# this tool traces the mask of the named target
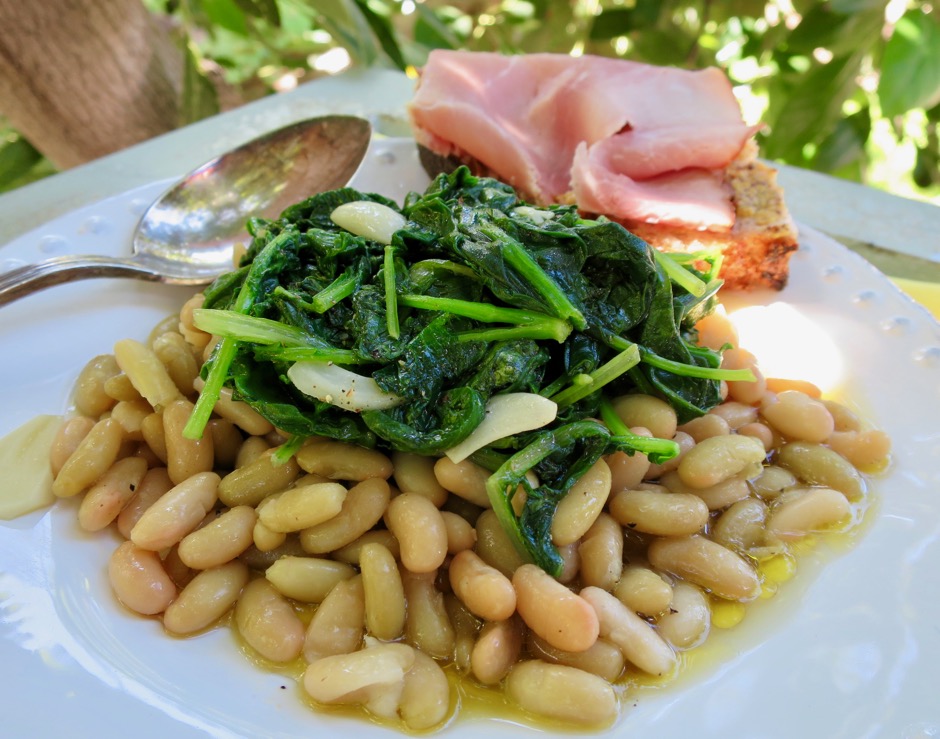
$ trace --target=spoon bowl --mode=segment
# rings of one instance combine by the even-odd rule
[[[80,279],[103,277],[128,277],[152,281],[194,286],[206,284],[233,267],[234,245],[247,242],[246,222],[252,217],[275,218],[288,206],[314,194],[345,186],[357,171],[369,147],[372,131],[369,121],[355,116],[331,115],[300,121],[263,135],[213,159],[189,173],[157,199],[142,216],[132,238],[132,256],[120,258],[90,255],[73,255],[46,260],[0,274],[0,306],[50,286]]]

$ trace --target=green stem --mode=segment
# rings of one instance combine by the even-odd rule
[[[602,398],[600,409],[601,419],[613,435],[629,441],[630,446],[635,450],[646,455],[657,464],[676,457],[680,450],[678,444],[671,440],[643,436],[633,433],[620,418],[608,398]]]
[[[580,331],[587,327],[586,319],[565,293],[551,277],[519,243],[503,234],[496,239],[501,243],[503,259],[517,270],[522,277],[540,294],[558,318],[569,321]]]
[[[755,382],[756,378],[750,369],[728,369],[704,367],[697,365],[687,364],[664,358],[645,348],[640,347],[641,360],[648,365],[682,376],[721,381],[736,381]]]
[[[534,311],[496,306],[489,303],[479,303],[451,298],[447,298],[414,294],[403,294],[397,298],[402,305],[419,309],[445,312],[473,319],[485,323],[507,323],[531,330],[525,336],[533,338],[553,338],[560,342],[566,338],[571,330],[571,326],[563,320]]]
[[[256,359],[266,361],[278,361],[289,362],[310,361],[329,362],[339,365],[352,365],[371,364],[375,360],[364,358],[353,350],[324,347],[298,346],[283,347],[279,346],[254,348],[254,355]]]
[[[394,258],[394,249],[392,245],[386,245],[384,249],[383,277],[384,283],[387,327],[389,335],[396,340],[400,335],[397,298],[397,285]]]
[[[197,399],[193,410],[183,430],[183,437],[190,439],[201,438],[222,390],[238,348],[238,340],[232,337],[223,337],[216,348],[203,388]],[[290,231],[283,231],[266,244],[255,258],[232,306],[232,312],[245,313],[254,302],[256,286],[253,276],[256,270],[263,271],[272,255],[277,254],[283,244],[296,235]]]
[[[670,279],[695,297],[700,297],[705,294],[706,288],[706,284],[694,274],[687,270],[668,254],[664,253],[657,249],[652,249],[654,258]]]
[[[580,375],[566,388],[550,398],[561,408],[568,406],[594,393],[639,363],[640,359],[640,352],[637,345],[633,344],[587,375]],[[585,381],[585,377],[590,379]]]
[[[275,344],[290,346],[305,346],[318,343],[308,334],[300,329],[274,320],[251,316],[231,310],[209,309],[195,309],[193,313],[194,324],[198,328],[208,333],[230,338],[266,345]]]

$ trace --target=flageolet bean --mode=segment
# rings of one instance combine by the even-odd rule
[[[80,415],[65,419],[59,428],[53,440],[50,451],[50,465],[53,476],[57,476],[67,460],[78,447],[82,440],[95,425],[95,419]]]
[[[406,606],[402,579],[396,562],[390,551],[380,544],[370,543],[363,546],[360,551],[359,564],[363,582],[365,601],[365,618],[368,631],[377,638],[387,641],[399,638],[403,633],[406,616]]]
[[[197,293],[183,304],[180,312],[178,329],[183,336],[196,352],[201,352],[207,345],[211,339],[211,335],[195,327],[193,316],[193,311],[198,308],[201,308],[204,302],[204,295],[201,293]]]
[[[735,401],[726,401],[711,409],[708,414],[719,416],[725,420],[730,430],[737,430],[742,426],[756,421],[758,417],[758,410],[756,406]]]
[[[271,449],[272,445],[265,437],[249,436],[243,442],[239,449],[236,457],[235,468],[237,470],[247,466],[262,456]],[[296,461],[292,458],[287,463],[296,465]],[[299,475],[299,465],[295,473]]]
[[[520,619],[514,616],[506,620],[486,622],[479,634],[471,654],[471,672],[483,685],[494,685],[504,678],[518,659],[523,646],[525,629]]]
[[[454,554],[466,550],[472,550],[476,542],[476,532],[472,525],[462,516],[450,511],[440,511],[445,525],[447,537],[447,548],[448,554]]]
[[[464,460],[456,464],[445,456],[437,460],[434,465],[434,475],[441,486],[450,492],[482,508],[490,508],[491,504],[486,489],[486,483],[490,475],[489,471],[469,460]]]
[[[178,556],[178,550],[177,546],[173,546],[163,554],[163,565],[166,572],[177,587],[182,588],[186,586],[194,577],[196,572],[183,563]]]
[[[167,464],[167,450],[165,433],[162,412],[154,412],[145,417],[141,422],[141,433],[143,440],[158,458],[164,466]]]
[[[598,459],[574,484],[556,507],[551,526],[552,541],[557,546],[564,546],[577,542],[591,526],[600,514],[610,495],[611,489],[611,472],[604,459]]]
[[[406,672],[398,712],[407,727],[414,731],[427,730],[443,722],[450,711],[450,684],[446,674],[435,660],[415,649],[415,661],[412,667]]]
[[[264,658],[277,663],[291,662],[302,652],[305,627],[291,605],[270,582],[262,577],[251,581],[244,586],[235,606],[235,624],[244,641]]]
[[[193,394],[195,380],[199,377],[199,368],[194,353],[181,334],[177,331],[168,331],[155,337],[151,345],[154,352],[163,364],[174,383],[183,396],[189,396]]]
[[[594,585],[609,591],[620,578],[623,568],[624,536],[620,525],[613,517],[606,513],[602,513],[581,540],[578,546],[578,551],[580,562],[580,577],[583,585]]]
[[[767,530],[770,535],[781,541],[791,541],[799,539],[810,533],[821,531],[847,519],[851,514],[851,507],[847,499],[841,492],[828,488],[791,489],[777,500],[767,520]]]
[[[725,418],[712,412],[693,419],[681,425],[678,429],[688,434],[698,443],[707,438],[729,434],[731,430],[729,425]]]
[[[239,450],[243,442],[243,437],[234,424],[225,419],[213,418],[207,422],[206,429],[207,433],[211,435],[213,442],[213,446],[216,468],[231,470],[235,468]]]
[[[700,498],[710,511],[721,510],[736,502],[747,498],[750,494],[748,482],[744,477],[738,476],[731,477],[716,484],[705,488],[694,488],[685,484],[676,470],[663,474],[660,481],[662,485],[672,493],[679,494],[691,494]]]
[[[386,514],[388,527],[399,541],[402,564],[410,571],[419,573],[435,571],[443,563],[447,553],[447,533],[445,524],[440,512],[430,499],[416,493],[403,493],[391,499]]]
[[[727,381],[728,396],[731,400],[747,404],[753,404],[759,402],[766,392],[766,380],[758,367],[756,357],[749,351],[739,348],[733,348],[723,352],[721,364],[722,369],[750,369],[755,377],[755,381]]]
[[[711,532],[712,538],[719,543],[733,550],[740,552],[745,552],[763,543],[764,535],[764,529],[768,510],[766,504],[759,499],[750,498],[735,503],[719,516],[712,527]]]
[[[566,651],[585,651],[597,640],[599,629],[597,615],[589,603],[534,564],[523,564],[513,574],[512,583],[516,593],[518,613],[529,628],[557,648]]]
[[[453,556],[448,571],[450,584],[454,593],[467,607],[470,611],[481,618],[491,621],[500,621],[509,618],[516,609],[516,593],[508,577],[486,563],[471,550],[465,550]]]
[[[507,576],[511,578],[513,574],[524,561],[513,543],[501,525],[495,512],[490,508],[482,512],[476,522],[477,540],[474,551],[481,559]]]
[[[121,511],[130,501],[145,475],[148,466],[146,460],[136,457],[126,457],[116,461],[95,483],[84,496],[79,507],[78,518],[80,526],[87,531],[98,531],[108,526],[117,518]]]
[[[281,558],[285,556],[306,556],[296,536],[285,536],[284,541],[275,548],[265,551],[260,550],[253,544],[238,558],[247,564],[252,570],[265,570]]]
[[[864,480],[859,472],[850,462],[833,450],[823,445],[806,442],[791,442],[781,447],[777,454],[777,463],[791,472],[805,483],[832,488],[841,492],[851,501],[859,500],[864,494],[866,487]]]
[[[253,530],[257,517],[256,510],[248,506],[237,506],[226,510],[207,524],[188,534],[179,542],[178,551],[181,560],[191,568],[201,570],[220,566],[234,559],[244,552],[253,542]]]
[[[674,595],[673,588],[662,576],[647,567],[634,564],[624,566],[622,576],[614,585],[611,591],[613,595],[626,605],[629,609],[645,616],[654,617],[664,612],[669,606]]]
[[[330,553],[333,559],[355,565],[359,565],[361,550],[366,544],[379,544],[388,549],[395,560],[400,559],[400,545],[394,534],[386,529],[373,529],[368,531],[349,544]]]
[[[177,398],[166,403],[162,413],[167,454],[167,466],[171,479],[177,484],[198,473],[210,471],[214,466],[214,453],[211,435],[204,433],[200,439],[189,439],[183,435],[183,431],[193,411],[193,404],[185,398]]]
[[[300,467],[292,458],[281,464],[275,464],[270,453],[263,450],[259,456],[237,468],[223,477],[219,487],[219,498],[226,506],[247,505],[257,506],[266,496],[286,490],[300,475]],[[266,443],[262,441],[265,450],[269,449]],[[246,446],[251,439],[245,441]]]
[[[406,641],[425,654],[438,659],[450,659],[453,653],[455,640],[453,628],[449,620],[444,604],[443,594],[436,586],[437,572],[416,573],[403,569],[401,574],[407,608],[404,634]]]
[[[820,399],[822,394],[821,389],[816,385],[809,381],[797,379],[777,378],[767,378],[767,390],[772,393],[778,393],[786,391],[799,391],[815,399]]]
[[[858,431],[862,430],[862,423],[856,413],[840,402],[829,399],[822,399],[821,401],[829,411],[833,418],[834,424],[834,431],[838,432],[853,431]]]
[[[247,403],[243,401],[234,400],[232,389],[223,387],[213,408],[214,413],[220,417],[229,421],[247,434],[260,437],[271,432],[274,428],[272,424]],[[202,379],[197,377],[193,383],[193,387],[200,393],[206,384]]]
[[[557,580],[564,585],[569,585],[576,579],[580,571],[579,543],[577,541],[557,548],[557,550],[562,562],[561,570],[557,576]]]
[[[388,483],[383,478],[370,478],[355,485],[348,491],[339,512],[333,517],[314,526],[303,529],[300,533],[300,541],[305,550],[313,554],[325,554],[341,548],[351,543],[371,529],[381,519],[389,504],[391,493]]]
[[[576,668],[560,664],[553,664],[535,659],[516,663],[506,680],[506,691],[509,699],[532,714],[587,726],[606,726],[613,722],[619,712],[617,698],[610,683],[600,677]]]
[[[625,663],[623,652],[615,644],[600,638],[589,649],[582,652],[567,652],[559,650],[531,631],[526,633],[526,643],[529,654],[546,662],[574,667],[599,676],[612,683],[621,676]]]
[[[111,556],[108,566],[109,579],[113,590],[119,601],[129,609],[144,615],[153,615],[163,612],[177,596],[177,588],[167,573],[157,552],[142,549],[128,541],[120,545]]]
[[[581,590],[581,596],[593,607],[599,621],[600,635],[620,648],[626,659],[638,668],[650,674],[661,676],[669,673],[674,670],[677,662],[675,654],[671,648],[656,632],[652,626],[611,594],[592,586]]]
[[[93,418],[97,418],[114,406],[115,399],[106,394],[104,388],[105,382],[111,377],[119,373],[120,369],[113,355],[107,354],[94,357],[84,366],[74,384],[73,389],[73,401],[76,410],[79,414]]]
[[[682,431],[677,431],[672,440],[679,446],[679,451],[677,455],[671,459],[661,463],[651,463],[643,480],[657,480],[663,475],[678,468],[685,456],[696,444],[695,440],[688,434]]]
[[[174,601],[166,608],[163,618],[164,627],[173,634],[184,635],[196,633],[210,626],[223,616],[237,601],[242,589],[249,580],[249,569],[244,563],[236,560],[198,573],[185,586]]]
[[[259,520],[271,531],[288,533],[300,531],[327,521],[340,513],[348,491],[340,483],[326,482],[292,488],[272,496],[270,502],[262,507],[258,514]]]
[[[322,601],[311,619],[306,632],[303,650],[304,657],[309,663],[325,656],[355,652],[361,647],[365,629],[365,610],[364,593],[361,575],[356,575],[348,579],[339,581]]]
[[[173,487],[173,486],[165,467],[155,467],[148,470],[144,475],[136,491],[128,503],[121,511],[117,519],[117,529],[124,538],[130,538],[130,533],[144,511]]]
[[[283,545],[287,539],[288,534],[286,532],[274,531],[265,525],[260,518],[260,516],[256,515],[252,531],[252,536],[253,546],[262,552],[269,552],[275,550]],[[255,510],[257,514],[267,505],[271,504],[276,498],[276,494],[263,499],[258,505]]]
[[[131,402],[143,399],[141,395],[133,385],[130,379],[122,371],[104,381],[104,392],[118,402],[123,401]]]
[[[762,443],[750,437],[731,434],[703,440],[687,452],[677,467],[679,478],[687,485],[694,488],[707,488],[758,466],[763,462],[766,453]]]
[[[709,590],[719,597],[737,601],[748,601],[756,597],[760,590],[760,581],[754,569],[739,555],[718,543],[699,535],[689,537],[656,539],[649,545],[648,554],[650,562],[656,568],[673,574]]]
[[[373,477],[377,477],[388,480],[394,470],[390,459],[378,451],[326,438],[310,439],[296,454],[297,462],[304,471],[318,474],[333,480],[361,481]]]
[[[785,468],[775,465],[767,465],[758,476],[750,480],[750,485],[756,495],[766,501],[772,500],[788,489],[797,485],[798,481],[795,475]]]
[[[283,556],[266,569],[265,576],[282,595],[297,601],[312,603],[321,603],[338,582],[352,578],[357,573],[353,567],[344,563],[322,558],[290,556]]]
[[[604,458],[611,472],[611,492],[627,489],[632,489],[642,482],[649,470],[650,464],[648,457],[644,454],[637,452],[630,455],[622,451],[618,451]],[[652,434],[647,429],[640,427],[633,427],[630,432],[651,438]]]
[[[834,431],[834,419],[826,406],[821,402],[799,391],[788,390],[775,394],[768,395],[761,406],[761,414],[770,426],[789,439],[814,443],[824,442]]]
[[[614,519],[624,526],[645,533],[662,536],[679,536],[696,533],[703,529],[708,520],[709,510],[701,498],[695,495],[683,493],[665,493],[648,490],[628,490],[616,493],[610,500],[609,510]]]
[[[423,496],[432,501],[437,508],[443,506],[448,497],[448,492],[438,481],[434,472],[435,458],[423,455],[397,451],[392,454],[395,484],[402,493],[415,493]]]
[[[111,410],[111,417],[121,424],[125,439],[136,441],[143,441],[142,425],[144,419],[153,412],[152,407],[143,398],[131,401],[118,401]]]
[[[737,329],[731,321],[723,307],[719,306],[719,308],[698,321],[695,326],[699,345],[710,348],[716,351],[722,350],[727,345],[738,346],[739,340]]]
[[[858,469],[874,471],[884,466],[887,462],[891,447],[891,441],[887,434],[880,430],[873,429],[862,431],[836,431],[831,434],[827,441],[828,446],[846,459]]]
[[[415,662],[415,650],[408,645],[397,643],[375,645],[353,653],[324,656],[306,667],[302,685],[309,696],[321,704],[360,704],[379,716],[390,718],[396,714],[402,693],[405,674],[411,669]]]
[[[123,439],[122,429],[119,423],[109,418],[105,418],[95,423],[65,462],[53,482],[52,491],[58,497],[71,497],[85,490],[91,485],[114,464],[120,452]]]
[[[758,422],[744,424],[738,428],[736,433],[743,436],[749,436],[759,440],[768,452],[777,446],[778,437],[768,425]]]
[[[185,536],[196,528],[216,503],[219,478],[214,472],[202,472],[176,485],[150,506],[142,515],[131,531],[131,540],[139,547],[156,551],[161,551],[179,542]]]
[[[655,438],[672,439],[675,435],[678,423],[675,410],[666,402],[653,396],[641,394],[630,394],[615,398],[612,402],[613,407],[619,418],[629,427],[643,427],[649,430]]]
[[[690,649],[700,644],[707,636],[711,622],[711,612],[707,599],[700,589],[688,583],[680,581],[674,587],[673,598],[668,611],[656,621],[657,630],[663,639],[677,649]]]
[[[455,641],[453,656],[454,664],[459,674],[465,675],[470,672],[472,651],[481,623],[453,593],[447,593],[444,597],[445,608],[454,631]]]

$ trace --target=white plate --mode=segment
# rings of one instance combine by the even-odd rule
[[[732,631],[713,635],[715,644],[672,686],[638,694],[607,734],[627,737],[645,730],[659,737],[924,737],[940,735],[940,703],[935,699],[940,666],[940,326],[867,263],[817,232],[802,231],[802,249],[793,257],[791,283],[783,293],[749,296],[749,301],[798,318],[803,329],[775,331],[776,342],[818,358],[806,372],[834,383],[894,439],[894,462],[889,474],[875,483],[876,503],[856,542],[831,551],[822,546],[802,563],[796,577]],[[0,735],[11,737],[58,734],[72,738],[130,734],[136,737],[288,737],[344,730],[366,739],[397,734],[362,721],[314,713],[300,702],[296,683],[251,665],[225,628],[187,641],[166,637],[157,621],[133,617],[116,605],[106,582],[106,561],[114,544],[108,537],[83,535],[76,523],[73,502],[0,524],[0,660],[5,678],[0,694]],[[85,362],[123,337],[144,338],[157,321],[177,308],[189,291],[121,280],[98,280],[57,287],[0,309],[0,436],[38,414],[64,412],[71,383]],[[167,183],[156,183],[63,216],[0,250],[0,269],[61,253],[125,253],[137,217]],[[376,141],[359,184],[396,198],[425,184],[411,143],[401,140]],[[521,737],[539,732],[505,721],[478,718],[453,722],[441,735],[452,737]]]

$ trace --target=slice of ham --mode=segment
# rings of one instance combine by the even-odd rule
[[[745,124],[727,77],[718,69],[689,71],[600,57],[538,54],[509,57],[500,54],[437,50],[431,53],[410,107],[417,142],[438,154],[471,157],[531,199],[543,204],[574,199],[582,210],[625,220],[671,223],[699,228],[728,229],[734,224],[734,209],[720,171],[734,159],[757,129]]]

